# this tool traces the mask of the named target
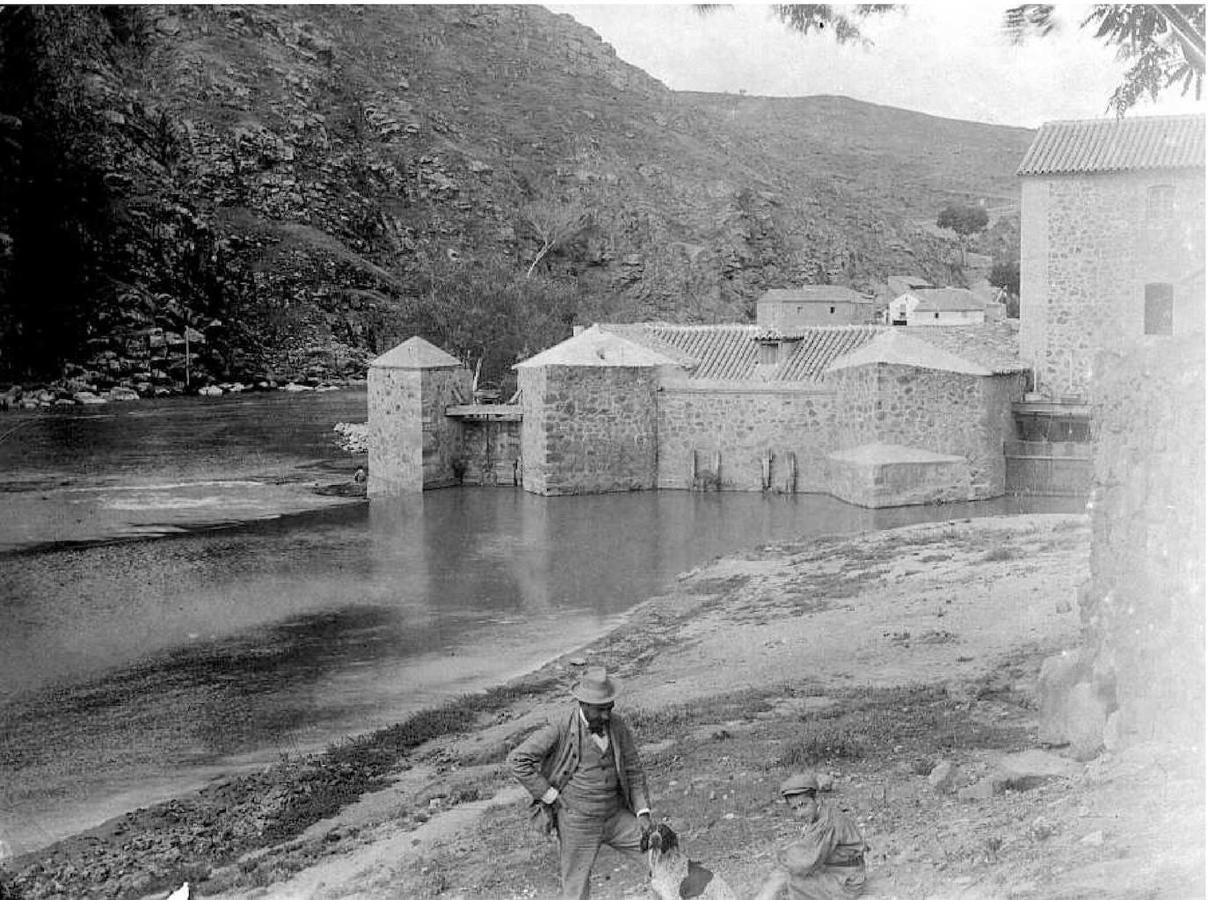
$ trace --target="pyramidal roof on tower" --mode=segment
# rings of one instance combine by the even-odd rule
[[[514,366],[518,369],[550,366],[648,367],[679,364],[676,360],[611,332],[601,329],[599,325],[593,325],[578,334]]]
[[[462,366],[461,361],[421,337],[415,336],[407,340],[373,360],[369,367],[413,369],[444,368]]]
[[[829,372],[863,365],[879,363],[907,366],[981,376],[994,374],[991,370],[980,364],[936,346],[924,339],[908,335],[905,328],[898,327],[885,330],[854,351],[836,360],[827,368]]]

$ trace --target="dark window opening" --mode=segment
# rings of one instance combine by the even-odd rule
[[[1155,283],[1145,285],[1144,333],[1148,335],[1173,335],[1173,285],[1165,283]]]
[[[836,311],[836,307],[834,306],[830,306],[829,309],[830,314],[834,314]]]
[[[761,343],[759,350],[759,362],[766,365],[775,364],[777,361],[777,344],[773,343]]]

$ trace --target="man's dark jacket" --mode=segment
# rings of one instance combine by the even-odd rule
[[[590,740],[586,726],[582,724],[579,707],[576,703],[570,713],[559,721],[545,724],[508,755],[513,774],[535,799],[539,800],[551,786],[561,791],[575,771],[581,757],[581,740]],[[613,712],[609,727],[610,748],[614,758],[623,805],[631,812],[649,808],[646,776],[641,766],[632,732],[622,716]]]

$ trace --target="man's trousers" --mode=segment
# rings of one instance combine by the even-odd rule
[[[644,859],[640,849],[641,829],[635,816],[627,810],[620,810],[607,818],[580,815],[564,807],[559,811],[558,820],[562,890],[562,900],[587,900],[590,894],[590,874],[601,846],[606,844],[640,866],[644,865]]]

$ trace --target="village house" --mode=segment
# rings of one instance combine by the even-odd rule
[[[987,302],[972,291],[962,288],[947,287],[943,288],[918,288],[907,291],[891,301],[889,307],[889,320],[891,325],[922,326],[965,325],[981,324],[986,321]]]
[[[764,328],[789,329],[805,326],[822,325],[870,324],[873,317],[873,300],[847,287],[835,285],[808,285],[789,289],[770,289],[756,300],[756,324]]]
[[[1050,122],[1042,126],[1017,171],[1021,179],[1021,251],[1020,354],[1036,370],[1038,390],[1049,397],[1085,397],[1092,376],[1095,354],[1102,350],[1117,350],[1204,330],[1205,179],[1204,115]]]

